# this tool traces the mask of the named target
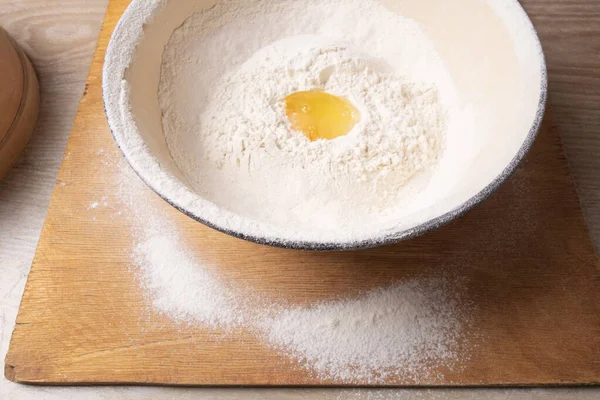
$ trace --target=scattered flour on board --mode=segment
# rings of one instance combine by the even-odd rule
[[[138,204],[139,190],[147,190],[125,161],[121,160],[119,166],[121,180],[116,201],[129,223],[134,243],[131,260],[139,276],[139,281],[153,309],[178,323],[201,326],[218,331],[217,335],[233,333],[237,327],[242,326],[279,352],[311,371],[320,378],[346,383],[379,383],[396,376],[414,380],[442,378],[437,371],[440,366],[452,370],[458,369],[468,356],[468,344],[463,332],[469,321],[469,305],[460,298],[460,282],[439,270],[434,276],[406,280],[350,297],[318,302],[304,306],[288,306],[261,298],[260,293],[246,293],[244,281],[226,284],[197,252],[186,245],[177,225],[159,211],[153,203]]]
[[[458,351],[461,320],[457,312],[459,307],[456,299],[452,297],[449,282],[441,278],[404,280],[388,287],[375,289],[354,298],[319,303],[309,307],[284,309],[273,318],[261,322],[270,342],[297,359],[311,365],[321,377],[349,382],[355,381],[372,382],[382,381],[399,373],[406,377],[415,379],[422,378],[441,366],[454,366],[460,358]]]
[[[177,225],[159,214],[158,210],[150,204],[138,205],[137,193],[145,187],[127,164],[125,160],[121,160],[119,165],[120,177],[118,192],[119,200],[128,210],[124,215],[130,220],[132,235],[134,239],[134,248],[131,254],[132,262],[139,268],[141,284],[148,295],[148,299],[156,310],[176,320],[193,323],[199,323],[213,328],[236,325],[242,322],[242,317],[247,314],[241,309],[242,304],[236,293],[234,288],[227,288],[203,266],[203,262],[182,242]]]

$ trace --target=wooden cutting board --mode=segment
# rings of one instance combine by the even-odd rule
[[[219,274],[266,296],[280,297],[297,304],[356,292],[416,276],[437,276],[443,267],[463,277],[462,295],[471,305],[468,352],[461,367],[417,379],[397,377],[387,381],[386,385],[555,385],[600,383],[600,266],[593,250],[559,139],[548,118],[533,149],[514,177],[486,202],[450,225],[415,239],[387,247],[346,253],[313,253],[270,248],[228,237],[189,219],[162,201],[134,176],[124,183],[134,188],[139,202],[158,206],[161,217],[175,222],[197,254],[210,258]],[[244,329],[225,335],[202,327],[181,325],[153,311],[140,289],[129,261],[133,239],[126,221],[112,207],[99,207],[91,211],[89,206],[100,199],[108,204],[119,204],[117,192],[123,183],[121,154],[113,142],[103,112],[101,93],[101,65],[110,34],[129,0],[111,0],[84,93],[56,185],[33,265],[27,282],[5,366],[5,374],[11,381],[40,384],[151,384],[186,385],[335,385],[341,382],[319,379],[309,370],[273,350]],[[118,211],[127,215],[126,206]]]

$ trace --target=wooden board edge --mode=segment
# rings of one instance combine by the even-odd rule
[[[16,383],[18,383],[15,370],[15,366],[5,363],[4,370],[4,375],[7,380]]]

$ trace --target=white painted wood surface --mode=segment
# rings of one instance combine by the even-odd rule
[[[85,80],[106,6],[108,0],[0,0],[0,24],[13,35],[31,57],[39,74],[42,96],[40,117],[36,131],[26,152],[17,165],[0,185],[0,358],[4,360],[26,278],[39,236],[55,179],[78,103],[83,92]],[[596,248],[600,248],[600,156],[600,67],[600,3],[596,0],[523,0],[523,4],[531,16],[540,34],[548,60],[550,76],[550,98]],[[267,390],[249,389],[191,389],[126,387],[68,388],[31,387],[13,384],[1,377],[0,382],[0,399],[199,399],[397,399],[509,399],[521,398],[544,399],[600,399],[600,388],[575,389],[379,390],[288,389]]]

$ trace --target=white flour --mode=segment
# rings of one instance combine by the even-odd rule
[[[290,309],[282,311],[264,325],[270,341],[284,351],[313,367],[322,377],[350,382],[359,380],[368,382],[383,381],[387,378],[398,375],[415,379],[422,378],[441,366],[456,367],[460,358],[458,351],[462,321],[458,313],[458,302],[450,295],[452,289],[443,278],[428,279],[424,278],[399,282],[389,287],[373,290],[357,298],[321,303],[310,307]]]
[[[198,193],[221,208],[289,232],[309,232],[313,239],[337,241],[394,226],[418,199],[442,152],[447,123],[445,100],[452,98],[452,84],[439,57],[416,23],[391,12],[374,1],[338,0],[298,2],[288,0],[268,1],[226,0],[205,12],[192,16],[173,35],[164,52],[159,99],[163,114],[163,127],[169,148],[178,166]],[[311,142],[302,134],[291,129],[283,110],[283,98],[295,91],[320,89],[349,99],[360,111],[361,121],[346,137]]]
[[[130,226],[134,247],[131,253],[131,263],[140,270],[140,282],[147,295],[148,300],[155,310],[179,321],[202,324],[208,327],[214,328],[235,326],[243,322],[243,316],[247,314],[242,308],[242,304],[235,289],[225,286],[220,280],[204,267],[205,262],[197,257],[182,241],[177,224],[162,216],[158,208],[151,204],[139,204],[138,192],[145,189],[144,185],[130,168],[123,158],[118,165],[118,205],[112,209],[117,212],[111,217],[126,218]],[[123,207],[128,211],[122,212]]]
[[[192,321],[213,327],[237,325],[245,313],[235,311],[239,306],[232,291],[222,285],[220,281],[203,268],[190,251],[180,243],[180,238],[172,233],[176,227],[163,220],[155,220],[145,226],[143,230],[133,254],[134,261],[143,271],[143,282],[150,295],[154,308],[172,318],[185,321]]]

